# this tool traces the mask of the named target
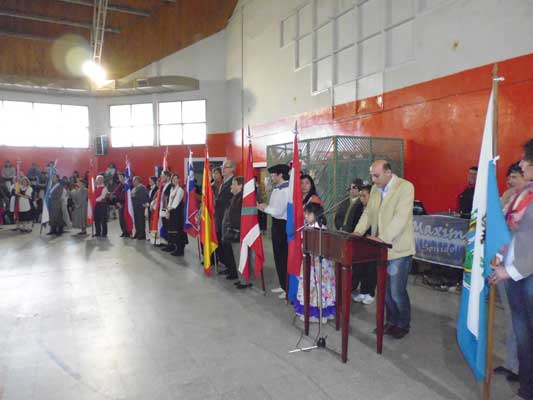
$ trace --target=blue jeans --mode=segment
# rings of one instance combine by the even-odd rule
[[[506,283],[506,288],[512,316],[513,325],[517,343],[519,367],[519,378],[520,384],[519,395],[526,399],[533,399],[533,275],[519,281],[514,281],[510,278]]]
[[[388,261],[387,274],[386,296],[385,300],[386,310],[386,319],[387,323],[404,329],[409,329],[410,325],[410,318],[411,310],[409,297],[407,289],[408,278],[412,263],[412,256],[408,256]]]

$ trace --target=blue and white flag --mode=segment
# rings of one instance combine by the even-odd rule
[[[486,373],[487,339],[487,307],[486,300],[489,289],[489,285],[486,279],[491,273],[490,262],[492,258],[500,248],[508,242],[509,233],[506,227],[502,227],[501,222],[505,225],[498,193],[493,161],[493,124],[494,118],[493,93],[491,93],[486,117],[478,168],[473,204],[469,228],[467,235],[467,246],[464,267],[463,284],[460,307],[457,324],[457,337],[458,343],[477,380],[484,380]]]
[[[56,172],[56,168],[57,160],[53,166],[48,166],[48,179],[46,187],[45,194],[43,201],[43,208],[41,218],[41,225],[46,225],[50,220],[50,216],[49,212],[50,206],[50,194],[52,186],[52,177]]]

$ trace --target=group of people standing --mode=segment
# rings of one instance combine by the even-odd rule
[[[407,288],[407,279],[410,271],[415,248],[413,221],[414,188],[412,184],[394,174],[389,163],[384,160],[377,160],[370,166],[370,174],[374,185],[370,186],[359,179],[354,180],[350,186],[347,198],[339,204],[335,217],[335,227],[339,230],[358,235],[365,235],[374,240],[391,243],[393,248],[388,251],[388,273],[386,299],[387,322],[385,326],[385,334],[401,340],[410,330],[410,303]],[[282,298],[288,298],[287,251],[286,223],[289,191],[289,167],[281,164],[269,168],[270,177],[274,187],[268,204],[262,203],[258,205],[258,209],[272,216],[272,243],[275,263],[280,287],[272,290]],[[314,257],[311,266],[310,321],[317,321],[320,314],[325,321],[335,315],[335,274],[332,261]],[[302,200],[306,225],[326,230],[327,221],[325,216],[330,210],[325,211],[312,177],[304,174],[301,178]],[[353,301],[368,305],[375,301],[376,277],[376,267],[374,263],[354,266],[353,290],[361,289],[352,296]],[[297,282],[298,288],[296,297],[289,300],[293,303],[296,313],[303,317],[303,278],[301,272]],[[318,282],[318,276],[322,276],[322,281]]]

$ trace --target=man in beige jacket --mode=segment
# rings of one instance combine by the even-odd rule
[[[410,330],[410,302],[407,290],[408,277],[412,262],[412,257],[415,253],[415,247],[413,217],[414,188],[411,183],[393,174],[390,164],[384,160],[377,160],[370,167],[371,178],[374,184],[371,191],[369,202],[354,231],[355,234],[362,235],[371,227],[371,239],[392,244],[392,248],[388,250],[388,259],[386,297],[386,323],[384,333],[398,339],[403,338]]]

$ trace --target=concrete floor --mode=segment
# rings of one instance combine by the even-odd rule
[[[39,235],[37,227],[32,234],[20,234],[3,227],[0,231],[0,399],[147,399],[152,400],[175,399],[289,399],[293,400],[352,399],[442,399],[467,400],[480,399],[480,389],[462,358],[455,341],[455,319],[459,296],[430,290],[414,281],[410,286],[413,315],[412,332],[402,340],[385,339],[383,356],[376,355],[373,333],[374,306],[352,305],[352,314],[348,364],[341,364],[338,354],[322,350],[288,355],[300,337],[302,322],[293,323],[293,310],[268,291],[266,296],[256,290],[237,291],[230,282],[220,277],[205,278],[198,262],[195,244],[187,246],[185,259],[176,259],[143,242],[118,238],[117,221],[112,221],[109,240],[80,239],[68,233],[59,238]],[[499,376],[493,378],[493,399],[511,399],[516,388]],[[268,289],[274,287],[274,272],[269,240],[264,242],[267,252],[266,280]],[[341,336],[329,325],[326,329],[328,347],[339,353]],[[495,365],[500,362],[503,350],[502,328],[497,325]],[[498,324],[504,319],[498,309]],[[301,345],[309,346],[306,338]]]

